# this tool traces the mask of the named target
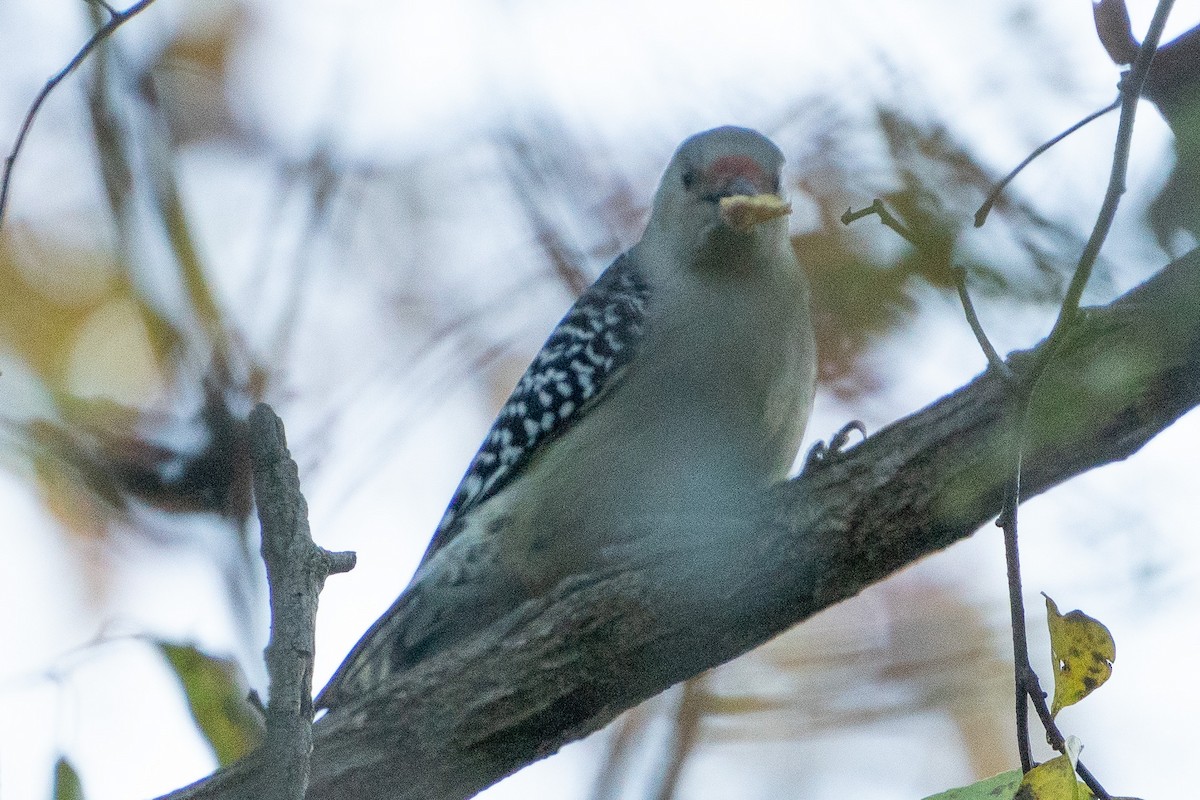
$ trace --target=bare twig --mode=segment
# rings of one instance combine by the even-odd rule
[[[1078,313],[1080,300],[1092,273],[1096,259],[1111,228],[1121,198],[1126,188],[1126,177],[1136,112],[1142,89],[1149,71],[1174,0],[1159,0],[1156,10],[1132,68],[1121,82],[1121,110],[1109,181],[1103,204],[1092,232],[1080,258],[1049,339],[1048,353],[1053,353],[1054,347],[1061,343]]]
[[[956,284],[956,288],[968,323],[991,368],[999,374],[1011,380],[1013,376],[1012,372],[991,343],[984,330],[968,292],[965,268],[955,265],[950,268]]]
[[[966,283],[966,269],[950,264],[948,269],[955,281],[957,291],[969,325],[989,364],[989,368],[1009,381],[1014,377],[1011,370],[992,345],[983,328],[968,291]],[[891,229],[919,250],[921,249],[921,244],[916,235],[905,226],[889,211],[881,200],[877,198],[873,201],[872,205],[858,211],[848,210],[841,218],[842,223],[846,225],[870,215],[875,214],[885,226]]]
[[[353,553],[330,553],[313,544],[307,520],[307,505],[300,491],[296,465],[288,453],[282,421],[267,404],[259,404],[250,415],[251,446],[255,495],[262,531],[262,553],[270,586],[272,633],[265,653],[270,685],[266,715],[267,735],[263,748],[269,769],[273,771],[269,800],[302,800],[306,793],[312,744],[312,666],[315,649],[314,632],[318,597],[327,575],[351,570],[355,559]]]
[[[915,234],[906,227],[893,215],[887,209],[885,204],[880,199],[876,198],[871,205],[857,211],[848,208],[839,221],[847,225],[871,215],[876,215],[882,224],[891,229],[915,247],[921,246]]]
[[[1004,536],[1014,658],[1015,716],[1018,751],[1023,772],[1027,772],[1034,766],[1028,724],[1028,708],[1030,699],[1046,733],[1048,742],[1058,752],[1066,754],[1065,738],[1057,726],[1045,701],[1045,695],[1029,657],[1022,583],[1020,570],[1017,525],[1017,506],[1020,501],[1024,437],[1029,425],[1030,395],[1027,389],[1022,389],[1013,396],[1014,418],[1012,463],[1013,467],[1005,494],[1001,513],[996,522],[1004,531]],[[1076,763],[1076,771],[1098,800],[1111,800],[1109,793],[1081,762]]]
[[[1098,118],[1118,108],[1122,103],[1119,95],[1111,104],[1088,115],[1034,150],[1016,167],[997,183],[984,202],[976,212],[974,218],[974,227],[981,227],[985,222],[993,206],[1009,183],[1022,171],[1037,158],[1056,144]]]
[[[100,26],[63,69],[51,77],[41,89],[31,105],[23,121],[12,149],[5,159],[2,176],[0,180],[0,230],[2,230],[13,171],[18,156],[26,140],[35,119],[45,101],[53,90],[72,72],[77,68],[98,45],[110,36],[121,26],[149,6],[155,0],[140,0],[124,11],[116,11],[106,3],[98,2],[110,15],[109,20]]]
[[[1025,676],[1025,686],[1034,708],[1046,732],[1047,741],[1054,750],[1062,754],[1067,754],[1066,738],[1058,727],[1046,702],[1046,693],[1042,689],[1036,673],[1030,671]],[[1076,771],[1098,800],[1114,800],[1111,796],[1080,760],[1076,765]]]
[[[1121,113],[1107,191],[1091,235],[1083,251],[1061,306],[1057,320],[1014,403],[1017,411],[1011,418],[1014,425],[1011,476],[998,523],[1004,527],[1014,647],[1014,679],[1017,717],[1018,745],[1023,772],[1032,767],[1027,725],[1027,699],[1032,698],[1049,738],[1057,737],[1061,749],[1062,736],[1047,714],[1042,713],[1045,703],[1036,674],[1029,661],[1017,541],[1017,510],[1021,497],[1023,448],[1029,425],[1029,409],[1039,378],[1056,355],[1078,318],[1080,300],[1102,246],[1112,225],[1125,185],[1136,108],[1173,0],[1159,0],[1155,13],[1132,68],[1121,83]],[[1091,773],[1081,770],[1096,797],[1109,798],[1108,794]]]
[[[1017,509],[1021,495],[1023,444],[1028,422],[1030,392],[1024,388],[1010,397],[1011,427],[1009,434],[1011,471],[1005,490],[1001,512],[995,524],[1003,528],[1013,648],[1016,738],[1022,772],[1028,772],[1034,765],[1029,734],[1027,685],[1026,676],[1034,674],[1030,663],[1019,558]]]

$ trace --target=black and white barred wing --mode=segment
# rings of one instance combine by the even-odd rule
[[[500,491],[525,468],[538,451],[566,431],[619,383],[643,336],[648,292],[629,257],[622,255],[581,296],[555,328],[507,400],[468,469],[438,527],[423,560],[427,560],[454,536],[466,514]]]

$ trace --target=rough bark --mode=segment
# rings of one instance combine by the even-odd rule
[[[282,422],[269,406],[260,403],[249,417],[255,498],[262,534],[262,553],[270,588],[272,631],[265,655],[270,683],[269,702],[265,711],[266,737],[262,746],[270,766],[270,784],[259,796],[260,800],[294,800],[305,797],[312,744],[312,657],[315,650],[314,631],[318,596],[328,575],[349,570],[354,564],[353,553],[330,553],[316,546],[311,539],[306,503],[300,491],[297,468],[287,449]]]
[[[668,551],[645,553],[604,575],[588,576],[525,608],[507,629],[424,663],[358,706],[339,709],[316,722],[309,799],[466,798],[514,771],[603,726],[619,713],[679,681],[740,655],[819,611],[974,532],[999,511],[1005,477],[1010,405],[1003,382],[986,373],[928,407],[876,433],[844,457],[773,490],[764,508],[727,523],[727,533]],[[1200,401],[1200,255],[1195,251],[1107,307],[1089,310],[1066,348],[1043,376],[1032,408],[1025,462],[1024,497],[1031,497],[1094,467],[1127,457]],[[261,796],[262,771],[254,757],[178,797],[251,798]],[[1008,359],[1018,373],[1030,362],[1028,352]]]

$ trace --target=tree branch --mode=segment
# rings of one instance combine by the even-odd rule
[[[1012,427],[1006,382],[987,372],[953,394],[875,434],[841,457],[775,489],[763,509],[728,522],[723,535],[693,542],[566,583],[549,596],[527,604],[504,629],[423,662],[375,696],[328,714],[315,724],[309,799],[466,798],[514,771],[602,727],[622,711],[674,684],[748,651],[806,618],[970,534],[999,511],[1010,471],[1007,438]],[[1128,457],[1200,400],[1200,251],[1194,251],[1112,305],[1082,313],[1055,360],[1046,369],[1031,403],[1022,492],[1030,498],[1091,468]],[[192,788],[187,798],[256,798],[266,785],[259,755]],[[1020,379],[1039,355],[1036,351],[1011,355],[1007,363]]]
[[[254,491],[262,532],[262,552],[270,587],[272,631],[265,655],[270,682],[269,700],[266,712],[266,740],[263,747],[272,779],[260,796],[265,800],[298,800],[304,797],[309,775],[309,760],[312,744],[312,666],[315,649],[314,632],[318,597],[328,575],[350,570],[354,563],[354,553],[331,553],[316,546],[311,538],[307,517],[307,505],[300,491],[296,466],[287,449],[282,421],[267,404],[259,404],[250,415],[251,458],[254,472]]]
[[[947,262],[944,266],[953,279],[968,323],[988,362],[990,368],[1006,379],[1011,379],[1012,375],[988,338],[977,313],[967,287],[967,274],[965,268]],[[870,206],[856,212],[851,209],[841,216],[841,221],[845,226],[872,214],[877,215],[881,223],[895,232],[919,251],[923,249],[919,238],[889,211],[881,199],[876,198]]]
[[[109,15],[109,20],[99,27],[96,31],[61,70],[47,80],[35,98],[24,118],[13,146],[0,171],[0,229],[2,229],[6,211],[13,171],[18,157],[40,109],[53,90],[85,60],[95,48],[115,32],[118,28],[148,7],[155,0],[140,0],[123,11],[117,11],[106,3],[100,3]]]
[[[1082,253],[1064,298],[1060,312],[1050,335],[1051,353],[1054,344],[1064,337],[1078,312],[1080,300],[1089,280],[1097,258],[1114,220],[1121,197],[1126,189],[1126,180],[1136,112],[1145,82],[1157,52],[1158,43],[1175,0],[1158,0],[1156,10],[1133,65],[1123,79],[1121,89],[1121,109],[1108,186],[1097,220]]]

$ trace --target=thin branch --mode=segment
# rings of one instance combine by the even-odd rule
[[[140,0],[124,11],[116,11],[106,3],[99,3],[110,15],[109,20],[97,29],[94,33],[63,69],[50,78],[42,88],[31,105],[23,121],[12,149],[5,159],[2,176],[0,180],[0,230],[2,230],[11,182],[16,160],[21,151],[35,119],[45,101],[53,90],[72,72],[77,68],[98,45],[110,36],[121,26],[149,6],[155,0]]]
[[[966,281],[966,269],[960,266],[951,266],[951,273],[955,279],[956,287],[963,309],[969,325],[991,368],[999,374],[1011,380],[1013,375],[1008,366],[997,352],[987,336],[968,292]]]
[[[1016,167],[997,183],[984,202],[975,213],[974,220],[975,227],[982,227],[995,203],[1009,183],[1021,172],[1038,157],[1059,142],[1068,137],[1086,125],[1121,106],[1121,97],[1119,96],[1111,104],[1088,115],[1034,150]]]
[[[1066,739],[1057,725],[1046,702],[1046,693],[1042,689],[1036,673],[1031,671],[1025,675],[1027,695],[1040,719],[1047,734],[1047,741],[1054,750],[1062,754],[1067,754]],[[1098,800],[1113,800],[1113,798],[1081,761],[1076,762],[1076,771],[1081,779],[1087,785]]]
[[[1029,660],[1017,538],[1017,510],[1021,500],[1023,449],[1029,429],[1029,409],[1041,375],[1053,359],[1077,320],[1081,298],[1099,253],[1113,222],[1124,191],[1136,108],[1160,38],[1174,0],[1160,0],[1132,69],[1121,83],[1121,112],[1108,187],[1096,222],[1064,298],[1054,327],[1033,363],[1027,381],[1014,401],[1019,413],[1013,417],[1011,476],[998,523],[1004,527],[1014,650],[1014,679],[1016,699],[1018,749],[1024,773],[1032,767],[1027,717],[1027,698],[1032,698],[1048,735],[1055,734],[1061,745],[1062,737],[1052,719],[1041,713],[1045,703],[1036,674]],[[1108,794],[1089,772],[1089,785],[1098,797],[1109,798]]]
[[[1024,437],[1028,423],[1030,393],[1026,389],[1014,393],[1010,402],[1013,412],[1010,433],[1010,462],[1012,466],[1006,486],[1001,512],[995,523],[1003,529],[1013,648],[1016,735],[1022,773],[1030,771],[1034,765],[1029,734],[1028,713],[1027,676],[1033,673],[1029,658],[1025,611],[1019,557],[1017,508],[1020,502]]]
[[[1026,384],[1012,398],[1015,413],[1012,435],[1012,466],[1001,512],[996,522],[1004,531],[1004,537],[1014,656],[1014,680],[1017,744],[1023,773],[1033,768],[1028,722],[1028,701],[1031,700],[1047,734],[1047,740],[1056,751],[1066,754],[1066,739],[1058,728],[1045,702],[1045,694],[1029,657],[1023,590],[1020,570],[1017,522],[1021,491],[1025,437],[1029,428],[1032,392]],[[1082,763],[1077,762],[1076,771],[1098,800],[1111,800],[1109,793]]]
[[[957,291],[968,323],[992,370],[1009,381],[1013,378],[1012,372],[991,343],[983,328],[966,285],[966,269],[951,264],[948,269],[955,281]],[[889,211],[881,200],[876,198],[870,206],[858,211],[848,210],[841,218],[842,223],[846,225],[873,214],[877,216],[882,224],[891,229],[919,250],[921,249],[921,244],[916,235],[905,226]]]
[[[906,227],[893,215],[889,212],[882,200],[876,198],[871,205],[858,211],[854,211],[848,208],[840,220],[844,225],[848,225],[858,220],[871,215],[876,215],[882,224],[891,229],[915,247],[919,249],[921,245],[915,234]]]
[[[1126,178],[1136,112],[1142,89],[1149,71],[1174,0],[1159,0],[1156,10],[1132,68],[1121,83],[1121,111],[1108,186],[1103,203],[1091,235],[1082,253],[1049,339],[1050,347],[1045,351],[1052,356],[1055,347],[1063,340],[1077,316],[1082,295],[1090,278],[1096,260],[1113,223],[1120,200],[1126,188]]]

